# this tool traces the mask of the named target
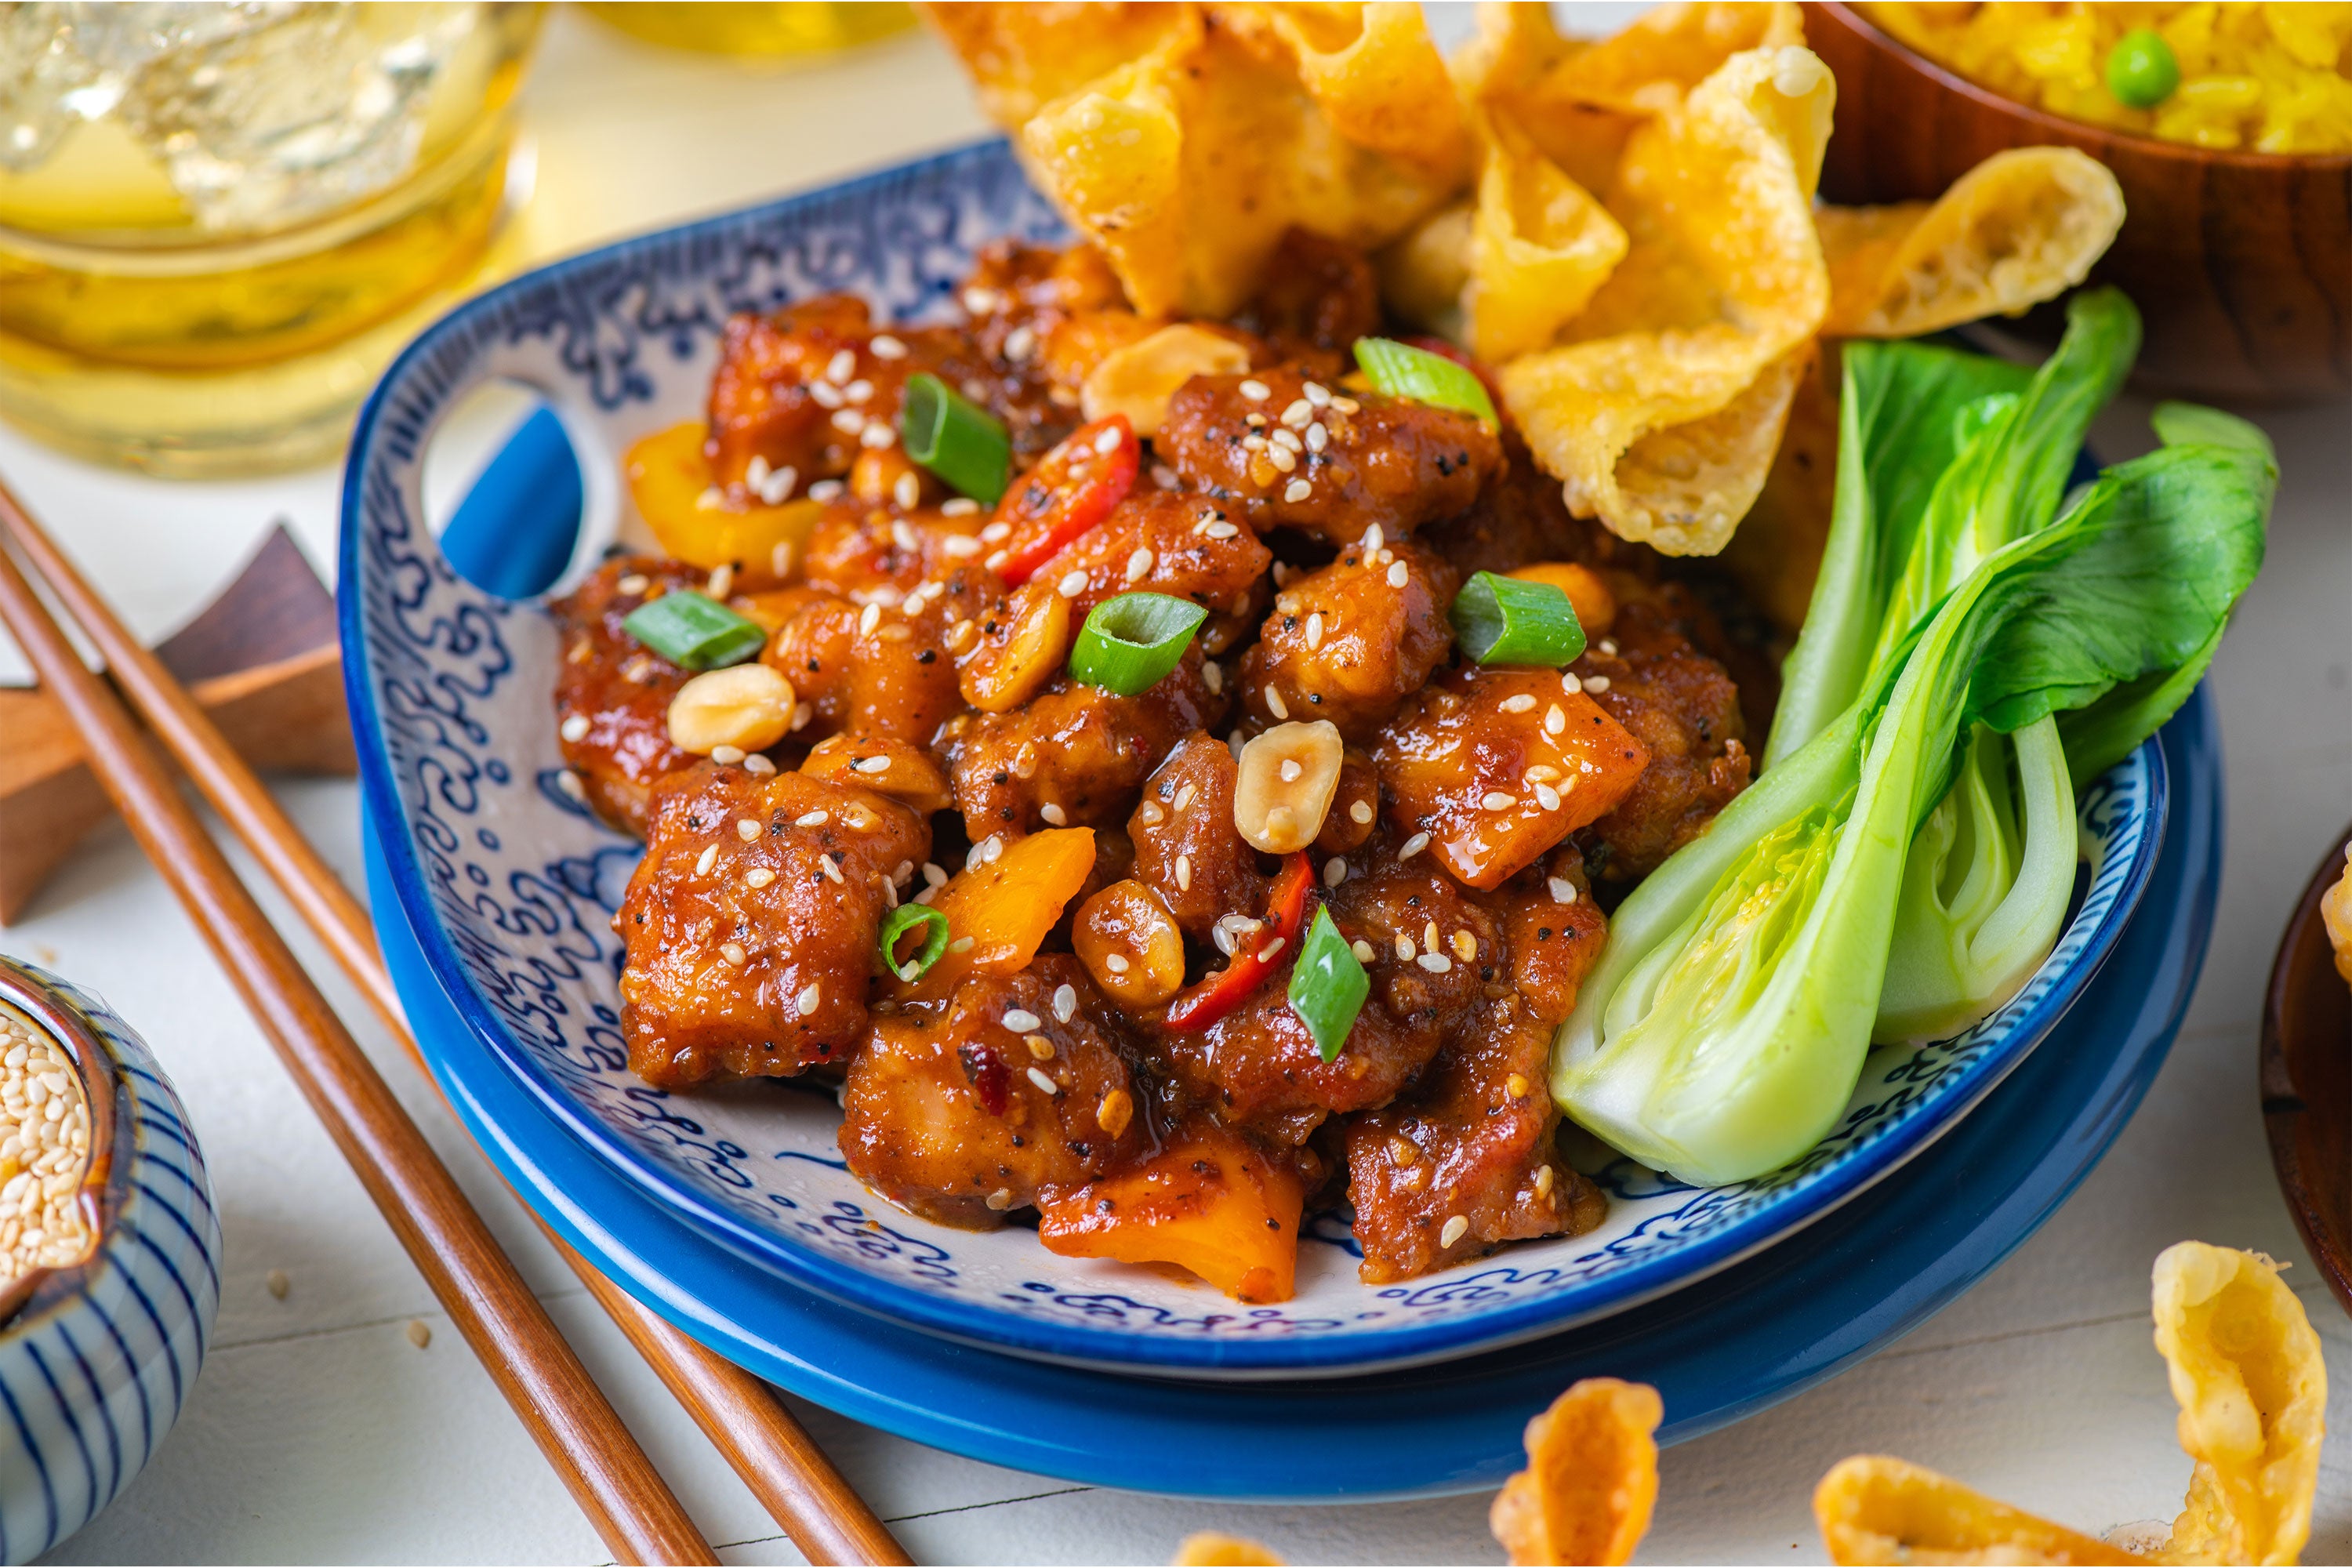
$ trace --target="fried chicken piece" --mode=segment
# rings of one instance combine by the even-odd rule
[[[625,617],[661,592],[705,586],[705,574],[681,563],[642,557],[619,557],[596,568],[573,593],[549,605],[562,640],[555,696],[562,755],[582,784],[584,801],[614,827],[638,837],[646,837],[650,793],[661,777],[691,765],[697,759],[670,742],[667,717],[671,700],[693,673],[671,663],[623,629]]]
[[[1269,880],[1258,868],[1256,853],[1241,837],[1233,819],[1237,765],[1226,745],[1204,733],[1194,733],[1174,747],[1150,780],[1127,826],[1134,854],[1133,875],[1158,895],[1186,935],[1205,942],[1220,919],[1232,913],[1254,917],[1262,914]]]
[[[1346,547],[1329,565],[1288,579],[1240,670],[1243,700],[1261,723],[1328,719],[1349,742],[1368,742],[1451,654],[1454,632],[1446,616],[1457,584],[1451,567],[1440,557],[1406,541],[1368,551],[1360,542]]]
[[[814,1064],[835,1060],[866,1032],[867,987],[881,917],[895,901],[890,889],[929,854],[926,819],[894,799],[804,773],[755,774],[743,768],[703,763],[667,777],[654,790],[647,847],[614,921],[626,949],[620,984],[623,1035],[633,1072],[655,1087],[676,1089],[716,1078],[792,1076]]]

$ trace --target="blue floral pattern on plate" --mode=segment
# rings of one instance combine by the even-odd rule
[[[2148,745],[2083,791],[2079,825],[2087,868],[2076,912],[2043,968],[2000,1014],[1956,1040],[1874,1051],[1841,1126],[1797,1165],[1753,1183],[1703,1191],[1676,1185],[1596,1147],[1581,1161],[1612,1194],[1609,1220],[1589,1236],[1530,1244],[1422,1279],[1378,1289],[1359,1284],[1345,1228],[1327,1221],[1310,1231],[1293,1301],[1257,1309],[1141,1270],[1047,1255],[1026,1232],[961,1233],[900,1214],[871,1195],[842,1168],[831,1096],[766,1083],[678,1096],[646,1088],[625,1072],[614,985],[622,949],[607,925],[637,853],[564,794],[549,699],[557,639],[538,610],[489,599],[448,571],[422,520],[423,455],[437,423],[475,385],[498,376],[535,386],[562,416],[588,479],[591,546],[616,528],[615,459],[629,442],[699,409],[726,316],[835,289],[864,294],[882,318],[940,316],[981,243],[1008,235],[1051,239],[1064,231],[1001,142],[986,143],[792,200],[625,242],[532,272],[462,308],[425,334],[395,364],[362,414],[345,480],[341,596],[346,673],[367,795],[403,909],[439,982],[496,1058],[588,1148],[744,1259],[845,1302],[950,1337],[1060,1361],[1213,1376],[1328,1375],[1470,1353],[1586,1321],[1705,1277],[1816,1218],[1924,1149],[2044,1038],[2107,953],[2146,886],[2161,837],[2167,789],[2160,752]]]

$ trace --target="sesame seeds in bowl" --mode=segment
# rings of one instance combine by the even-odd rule
[[[0,1001],[0,1282],[16,1280],[37,1269],[61,1268],[81,1262],[96,1244],[92,1207],[79,1192],[91,1164],[90,1108],[75,1065],[56,1038],[24,1012]]]

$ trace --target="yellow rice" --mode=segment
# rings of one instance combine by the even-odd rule
[[[2205,148],[2289,154],[2352,153],[2352,4],[2210,3],[2198,4],[1863,4],[1858,8],[1885,31],[1916,51],[1995,92],[2069,118]],[[2179,88],[2152,110],[2133,109],[2111,96],[2104,78],[2106,57],[2126,32],[2152,26],[2167,40],[2180,66]]]

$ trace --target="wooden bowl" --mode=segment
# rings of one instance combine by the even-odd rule
[[[2337,970],[2320,913],[2321,898],[2343,872],[2349,829],[2337,837],[2306,887],[2282,941],[2271,975],[2260,1046],[2260,1082],[2265,1126],[2282,1192],[2317,1266],[2347,1313],[2352,1313],[2352,991]]]
[[[2128,212],[2121,235],[2090,276],[2119,286],[2143,311],[2147,335],[2137,378],[2143,387],[2203,396],[2272,402],[2339,398],[2352,394],[2352,155],[2281,155],[2210,151],[2116,132],[2053,115],[1979,87],[1898,43],[1843,4],[1805,4],[1807,40],[1837,78],[1836,132],[1828,148],[1821,191],[1832,203],[1867,205],[1934,198],[1985,157],[2011,147],[2063,144],[2101,160],[2120,180]],[[2028,337],[2053,342],[2063,318],[2053,304],[2033,311],[2016,325]]]

